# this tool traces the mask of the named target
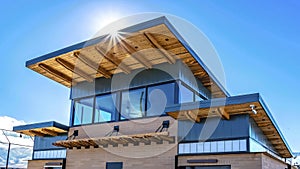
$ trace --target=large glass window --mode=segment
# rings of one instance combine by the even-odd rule
[[[173,82],[151,86],[147,86],[143,88],[136,89],[132,89],[111,94],[107,94],[94,97],[79,99],[74,101],[74,112],[73,116],[74,118],[73,125],[89,124],[94,123],[106,122],[111,121],[117,121],[120,119],[132,119],[137,118],[159,116],[164,115],[166,107],[174,105],[176,103],[182,103],[189,102],[198,101],[202,100],[201,96],[182,82],[178,84],[179,92],[177,89],[177,84]],[[120,113],[120,116],[117,114]]]
[[[193,92],[184,85],[181,83],[179,86],[179,102],[182,103],[189,102],[193,102],[194,98],[193,94],[194,94]]]
[[[83,124],[87,124],[92,123],[93,111],[93,105],[94,99],[92,98],[94,97],[90,98],[81,99],[77,101],[75,101],[74,110],[74,123],[72,124],[76,125]]]
[[[116,94],[114,93],[115,94],[110,94],[98,96],[96,97],[95,108],[94,123],[112,121],[114,121],[116,117],[115,118],[116,112],[116,103],[115,105],[116,99]]]
[[[194,100],[197,101],[202,101],[203,99],[199,94],[195,93],[194,94],[194,98],[195,96]]]
[[[214,141],[210,142],[208,141],[204,142],[192,143],[180,143],[178,149],[179,147],[179,154],[191,154],[196,152],[197,153],[210,153],[236,152],[242,152],[247,151],[247,143],[246,139],[243,139],[239,140],[228,140]],[[194,145],[195,143],[196,145],[196,146]],[[195,149],[196,147],[196,151]]]
[[[138,89],[126,91],[122,92],[121,105],[121,119],[129,119],[145,117],[145,111],[146,89],[144,88],[140,89]]]
[[[149,87],[148,90],[147,97],[148,95],[147,102],[147,116],[159,116],[165,113],[165,107],[168,106],[173,105],[175,102],[175,83],[167,83],[169,84],[165,84],[154,86]]]

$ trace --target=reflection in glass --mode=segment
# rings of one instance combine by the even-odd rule
[[[239,140],[235,140],[233,141],[232,142],[232,151],[239,151],[240,150],[239,145]]]
[[[156,86],[149,87],[147,97],[148,95],[147,102],[147,116],[159,116],[165,113],[165,107],[168,106],[173,105],[175,102],[175,83],[167,83],[169,84],[164,84]]]
[[[74,120],[73,124],[76,125],[83,124],[87,124],[92,123],[93,107],[93,98],[84,98],[86,99],[81,99],[77,101],[75,101],[75,103],[74,108],[75,106],[74,113]]]
[[[218,141],[217,144],[217,152],[224,152],[225,150],[225,145],[224,141]]]
[[[180,84],[179,87],[179,101],[180,103],[193,102],[194,99],[193,98],[194,96],[193,95],[194,93],[192,91],[182,84]]]
[[[195,101],[202,101],[204,99],[202,98],[201,98],[199,94],[195,93],[194,96],[195,94]]]
[[[197,143],[191,143],[191,153],[197,153]]]
[[[226,142],[225,140],[225,152],[229,152],[232,151],[232,141],[231,140],[227,140]]]
[[[184,144],[183,150],[185,150],[182,152],[186,153],[190,153],[191,149],[190,151],[190,144]]]
[[[211,148],[210,152],[217,152],[217,142],[211,142]]]
[[[204,142],[204,152],[211,152],[211,142]]]
[[[131,90],[122,92],[121,114],[121,119],[131,119],[136,118],[145,117],[145,89],[143,88],[141,89]]]
[[[245,140],[240,140],[240,151],[247,151],[247,141]]]
[[[198,153],[202,153],[204,151],[203,147],[203,143],[201,142],[199,143],[197,143],[197,151]]]
[[[95,106],[95,110],[94,123],[101,122],[106,122],[115,120],[116,108],[114,101],[115,99],[116,101],[116,94],[114,93],[115,94],[110,94],[98,96],[96,98]]]

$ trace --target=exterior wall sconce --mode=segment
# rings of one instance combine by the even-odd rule
[[[75,139],[79,134],[78,130],[74,130],[72,135],[68,136],[66,140],[73,139]]]
[[[169,125],[170,124],[169,120],[166,120],[162,122],[162,125],[154,132],[162,132],[164,128],[167,132],[168,131]]]
[[[118,134],[120,129],[120,127],[118,125],[117,126],[113,126],[113,130],[105,135],[107,137],[108,136],[112,136],[115,132],[117,137]]]
[[[254,105],[250,105],[250,107],[253,113],[256,114],[257,114],[257,111],[255,110],[256,106]]]

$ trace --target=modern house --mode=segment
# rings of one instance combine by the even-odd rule
[[[287,160],[293,156],[289,146],[265,103],[259,94],[232,96],[228,93],[181,35],[165,16],[154,19],[125,28],[119,32],[127,32],[120,37],[111,35],[104,35],[45,55],[26,62],[26,67],[69,88],[72,103],[70,113],[70,122],[68,126],[53,122],[47,122],[14,127],[14,131],[29,135],[35,136],[33,156],[28,165],[28,169],[55,168],[80,169],[84,168],[93,169],[163,169],[171,168],[184,169],[280,169],[291,168]]]

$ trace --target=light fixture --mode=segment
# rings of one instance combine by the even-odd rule
[[[114,126],[113,131],[113,132],[117,132],[118,134],[119,130],[119,126]]]
[[[71,139],[75,139],[79,134],[79,131],[78,130],[74,130],[72,135],[69,136],[65,139],[67,140]]]
[[[162,132],[164,128],[167,132],[170,124],[170,121],[168,120],[164,120],[166,121],[163,121],[161,126],[159,126],[159,128],[154,132]]]
[[[254,105],[250,105],[250,107],[253,113],[256,114],[257,114],[257,111],[255,110],[256,106]]]
[[[113,130],[106,134],[105,137],[109,137],[113,135],[115,132],[116,137],[119,133],[120,128],[117,124],[117,126],[113,126]]]

